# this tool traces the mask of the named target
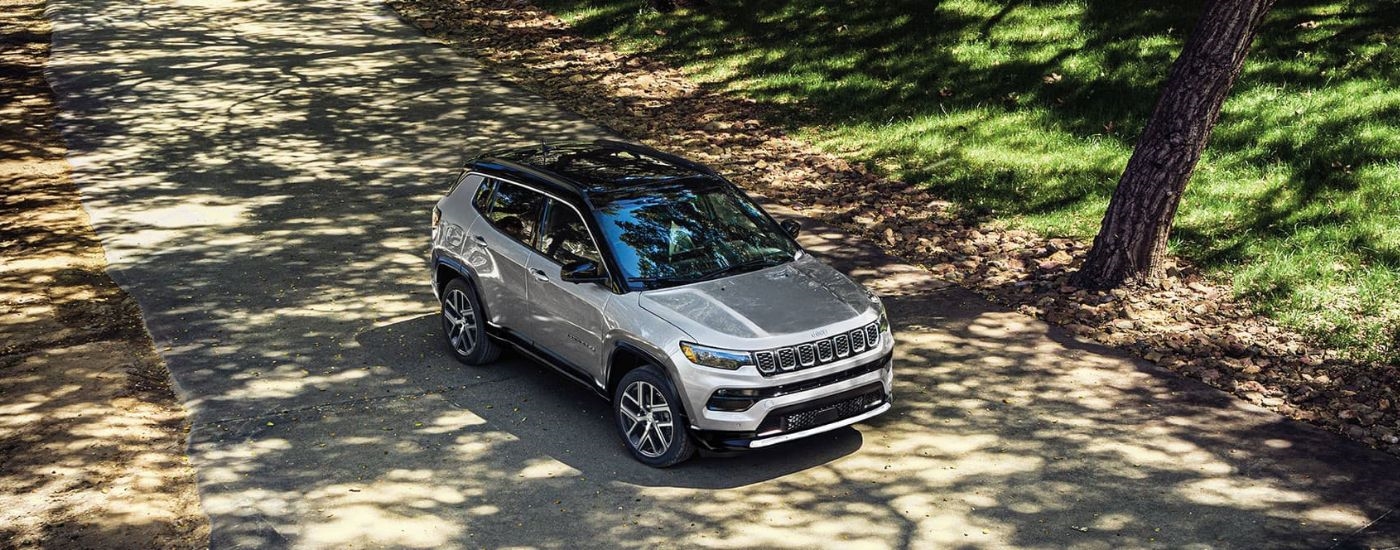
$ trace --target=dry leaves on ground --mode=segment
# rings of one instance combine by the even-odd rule
[[[1258,316],[1232,298],[1229,289],[1205,279],[1191,266],[1172,267],[1160,285],[1102,292],[1077,289],[1067,279],[1087,252],[1087,242],[1051,238],[958,217],[949,204],[913,185],[885,179],[791,138],[764,121],[765,109],[749,100],[710,90],[687,79],[680,71],[643,56],[625,54],[578,36],[561,20],[520,0],[389,0],[404,18],[484,62],[491,70],[627,137],[710,164],[750,191],[881,243],[891,252],[990,299],[1065,328],[1080,337],[1128,350],[1161,366],[1208,383],[1287,416],[1310,422],[1400,456],[1399,368],[1347,361]]]
[[[70,181],[62,141],[53,131],[54,104],[41,70],[48,54],[49,38],[43,0],[0,0],[0,171],[0,503],[0,548],[194,548],[208,545],[208,522],[200,509],[193,472],[185,457],[186,418],[170,387],[167,372],[153,348],[134,302],[106,276],[104,255]]]

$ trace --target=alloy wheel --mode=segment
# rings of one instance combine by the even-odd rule
[[[454,350],[463,356],[470,355],[476,346],[477,330],[477,319],[469,297],[461,290],[453,289],[448,292],[443,301],[443,314],[448,323],[447,336]]]
[[[626,388],[619,407],[624,425],[624,432],[631,446],[644,456],[654,458],[665,454],[670,447],[675,436],[675,428],[670,407],[662,391],[651,383],[644,381],[635,381]]]

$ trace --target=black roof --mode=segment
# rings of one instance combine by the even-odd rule
[[[597,140],[592,142],[579,142],[552,144],[490,152],[479,157],[473,164],[478,168],[543,183],[582,195],[592,193],[678,182],[685,179],[698,178],[710,179],[719,177],[712,170],[698,163],[640,145],[610,140]]]

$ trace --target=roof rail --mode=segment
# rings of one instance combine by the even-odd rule
[[[622,141],[605,139],[598,139],[593,143],[659,159],[671,164],[685,167],[714,177],[719,175],[716,171],[705,165],[642,145]]]

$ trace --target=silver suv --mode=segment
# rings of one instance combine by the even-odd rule
[[[589,387],[611,401],[620,436],[637,460],[658,468],[685,461],[698,448],[723,451],[764,447],[827,431],[877,416],[890,408],[893,340],[882,304],[874,294],[808,254],[793,240],[800,228],[792,219],[779,224],[735,186],[703,165],[635,144],[601,141],[503,151],[473,159],[434,209],[431,267],[445,339],[456,358],[469,365],[489,364],[506,344]]]

